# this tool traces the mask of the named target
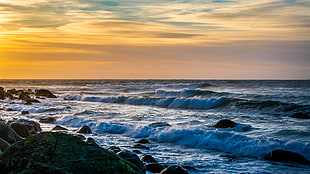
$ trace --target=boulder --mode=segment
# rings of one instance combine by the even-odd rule
[[[145,155],[140,159],[144,162],[151,163],[157,163],[157,161],[150,155]]]
[[[53,130],[68,130],[68,129],[58,125],[57,125],[53,128],[51,129]]]
[[[88,144],[76,137],[67,134],[52,132],[45,132],[27,137],[25,140],[12,144],[0,157],[0,173],[34,173],[32,174],[46,173],[50,174],[55,173],[60,174],[77,173],[82,174],[95,173],[116,174],[114,173],[135,174],[142,174],[146,172],[133,164],[121,158],[115,154],[107,150],[103,149],[99,146],[95,144]]]
[[[4,100],[5,98],[5,92],[3,87],[0,87],[0,100]]]
[[[10,126],[19,136],[24,137],[24,138],[29,136],[30,134],[29,130],[28,129],[25,125],[13,122],[13,123],[10,124]]]
[[[238,124],[232,121],[227,119],[224,119],[219,121],[213,126],[211,127],[220,128],[232,128],[236,126]]]
[[[150,150],[150,148],[141,144],[136,144],[132,146],[132,148],[143,149]]]
[[[0,139],[0,152],[3,151],[4,151],[11,145],[9,143],[1,138]]]
[[[76,132],[77,133],[87,134],[91,134],[92,133],[91,129],[87,126],[83,126],[79,128]]]
[[[28,130],[28,131],[30,134],[34,134],[42,131],[42,130],[39,123],[29,120],[24,119],[18,119],[20,120],[15,120],[7,121],[9,122],[7,124],[11,125],[12,123],[21,124],[25,126]]]
[[[53,117],[42,117],[44,118],[40,118],[39,121],[41,123],[52,123],[56,121],[57,120]]]
[[[146,171],[149,171],[153,173],[160,173],[163,169],[164,171],[164,168],[161,164],[157,163],[149,163],[151,164],[146,164]]]
[[[137,141],[134,143],[147,144],[150,142],[146,139],[142,139]]]
[[[21,115],[25,115],[30,114],[29,111],[23,111],[22,110]]]
[[[294,118],[306,119],[310,119],[310,116],[306,114],[302,113],[296,113],[292,115],[289,117]]]
[[[171,125],[165,122],[155,122],[157,123],[153,123],[149,125],[149,126],[153,128],[162,127],[167,127],[171,126]]]
[[[171,166],[161,171],[160,174],[189,174],[183,167],[176,165],[175,166]]]
[[[35,96],[40,97],[42,96],[48,98],[58,98],[48,90],[44,89],[38,89],[40,90],[35,90]]]
[[[135,165],[142,170],[145,171],[145,167],[141,160],[139,158],[136,154],[130,151],[126,150],[123,150],[117,153],[117,154],[128,161]]]
[[[11,127],[4,123],[0,123],[0,138],[4,140],[10,144],[12,144],[23,139],[23,138],[18,135]]]
[[[265,155],[264,158],[266,160],[282,162],[293,162],[306,165],[310,165],[310,161],[305,158],[305,157],[297,153],[284,150],[273,150]]]

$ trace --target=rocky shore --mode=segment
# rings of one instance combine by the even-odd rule
[[[0,173],[86,173],[129,174],[140,174],[148,172],[152,173],[171,174],[185,174],[189,173],[186,169],[195,170],[194,168],[176,165],[172,166],[166,166],[159,163],[155,158],[148,154],[144,154],[138,149],[145,149],[150,150],[147,144],[151,143],[146,139],[137,140],[131,149],[121,149],[120,147],[114,146],[104,149],[97,144],[95,140],[85,135],[94,133],[88,126],[81,127],[75,131],[71,131],[64,127],[58,125],[47,132],[42,132],[41,124],[48,124],[57,121],[52,117],[43,117],[36,121],[22,119],[0,120],[0,148],[1,152],[0,159]],[[30,105],[33,103],[39,103],[46,98],[55,98],[58,97],[48,90],[44,89],[40,89],[33,91],[30,89],[24,89],[20,90],[12,89],[6,91],[0,86],[0,100],[10,99],[11,100],[19,100],[26,105]],[[305,165],[310,165],[309,161],[301,155],[296,153],[282,150],[274,150],[265,155],[264,160],[299,163]],[[233,128],[239,124],[229,120],[221,120],[213,126],[214,129]],[[148,125],[152,127],[171,126],[167,123],[159,122]],[[21,115],[30,114],[26,111],[22,111]]]

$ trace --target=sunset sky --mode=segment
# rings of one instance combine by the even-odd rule
[[[188,79],[192,78],[201,79],[310,79],[310,0],[145,0],[141,1],[133,0],[100,1],[94,0],[0,0],[0,79],[7,78],[77,78],[81,79],[90,78],[177,78]]]

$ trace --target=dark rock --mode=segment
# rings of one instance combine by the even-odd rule
[[[232,121],[227,119],[224,119],[219,121],[212,127],[219,128],[232,128],[236,126],[238,124]]]
[[[23,111],[22,110],[21,115],[25,115],[30,114],[29,111]]]
[[[91,144],[97,144],[96,140],[90,137],[88,137],[85,142]]]
[[[31,99],[27,99],[24,101],[28,102],[35,103],[41,103],[39,100],[30,98]]]
[[[35,90],[35,96],[41,97],[42,96],[48,98],[58,98],[48,90],[44,89],[38,89],[40,90]]]
[[[52,117],[43,117],[45,118],[40,118],[39,121],[41,123],[52,123],[56,121],[56,119]]]
[[[16,111],[14,109],[8,108],[9,109],[5,109],[5,111]]]
[[[142,170],[145,170],[145,166],[144,165],[137,155],[134,153],[130,151],[126,150],[123,150],[117,153],[117,154],[128,161],[132,163],[138,167]]]
[[[151,164],[146,164],[146,171],[149,171],[153,173],[160,173],[163,169],[164,171],[164,168],[161,164],[157,163],[149,163]]]
[[[24,119],[20,119],[18,120],[14,120],[8,121],[7,125],[8,124],[11,125],[12,123],[21,124],[25,126],[26,126],[26,127],[28,130],[30,134],[34,134],[42,131],[42,130],[39,123],[29,120]]]
[[[80,139],[84,141],[85,140],[87,139],[82,135],[80,134],[78,135],[74,135],[74,136],[79,138]]]
[[[5,92],[3,87],[0,87],[0,100],[4,100],[5,98]]]
[[[0,123],[0,138],[1,138],[7,142],[11,144],[12,144],[23,139],[23,138],[18,135],[11,127],[6,124],[2,123]]]
[[[87,126],[83,126],[79,128],[76,132],[77,133],[90,134],[92,133],[91,129]]]
[[[16,123],[15,124],[14,122],[10,124],[10,127],[20,136],[24,138],[28,137],[30,135],[29,131],[26,126],[22,124]]]
[[[53,128],[51,129],[53,130],[68,130],[68,129],[58,125],[57,125]]]
[[[171,166],[161,171],[160,174],[189,174],[183,167],[176,165],[175,166]]]
[[[26,101],[24,105],[32,105],[32,102],[30,101]]]
[[[18,95],[18,99],[20,100],[24,100],[25,101],[31,99],[31,97],[30,97],[28,92],[21,91]]]
[[[140,159],[144,162],[151,163],[157,163],[157,161],[150,155],[145,155]]]
[[[131,147],[133,148],[143,149],[150,150],[150,148],[141,144],[136,144]]]
[[[121,151],[122,150],[118,147],[116,146],[112,146],[107,149],[113,152],[116,153],[117,153]]]
[[[56,173],[61,174],[77,173],[82,174],[94,173],[115,174],[117,173],[122,174],[143,174],[145,171],[107,150],[103,149],[99,146],[94,144],[88,144],[78,138],[71,135],[53,132],[46,132],[34,135],[33,135],[24,140],[11,145],[0,157],[0,173],[30,173],[37,174],[41,173],[52,174]]]
[[[310,119],[310,116],[306,114],[302,113],[296,113],[292,115],[289,117],[294,118],[306,119]]]
[[[134,143],[147,144],[150,142],[146,139],[142,139],[137,141]]]
[[[171,125],[165,122],[155,122],[157,123],[153,123],[148,126],[155,128],[160,127],[167,127],[171,126]]]
[[[284,150],[273,150],[264,156],[265,161],[266,160],[282,162],[293,162],[306,165],[310,165],[310,161],[308,160],[303,156],[297,153]]]
[[[143,153],[139,150],[133,150],[134,153],[138,154],[142,154]]]
[[[9,143],[1,138],[0,139],[0,152],[3,151],[4,151],[11,145]]]

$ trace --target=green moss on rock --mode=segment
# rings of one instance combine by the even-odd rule
[[[111,152],[102,148],[95,144],[88,144],[74,136],[60,133],[50,132],[46,132],[31,136],[24,140],[16,143],[9,147],[0,157],[0,173],[54,173],[64,174],[75,173],[84,174],[88,173],[97,174],[95,173],[114,174],[141,174],[146,172],[144,171],[133,164],[123,159]]]

